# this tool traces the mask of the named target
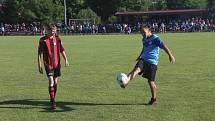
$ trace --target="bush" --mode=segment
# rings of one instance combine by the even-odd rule
[[[108,20],[108,21],[112,23],[117,22],[117,17],[113,15],[109,17]]]

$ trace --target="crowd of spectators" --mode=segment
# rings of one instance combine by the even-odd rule
[[[18,24],[6,24],[0,23],[0,34],[3,35],[12,35],[10,34],[14,35],[18,34],[29,35],[35,35],[41,31],[41,29],[40,24],[35,22],[35,23],[28,24],[24,23]]]
[[[135,24],[121,23],[117,23],[97,24],[99,25],[88,23],[80,24],[72,24],[68,26],[64,26],[63,24],[58,25],[59,31],[64,34],[68,35],[69,34],[87,34],[108,33],[124,33],[129,34],[133,32],[138,32],[140,27],[143,23],[151,25],[153,33],[154,32],[158,32],[162,33],[169,32],[215,32],[215,21],[212,19],[206,19],[195,17],[197,18],[179,19],[150,19],[147,21],[142,22],[138,22]],[[1,23],[0,26],[0,34],[3,35],[9,35],[12,33],[21,33],[25,34],[27,33],[31,35],[35,35],[43,32],[43,28],[39,23],[25,24],[27,23],[17,24],[5,24]]]
[[[82,24],[74,25],[74,24],[68,27],[64,28],[64,29],[63,33],[67,34],[80,33],[124,33],[129,34],[133,32],[138,32],[141,25],[142,23],[151,25],[152,31],[155,32],[165,33],[166,32],[214,32],[215,30],[215,23],[213,19],[206,19],[195,17],[197,18],[179,19],[149,19],[148,21],[140,22],[135,23],[137,24],[119,23],[109,23],[101,25],[102,24],[97,25],[91,24]]]
[[[128,25],[130,24],[118,24],[114,23],[113,25],[113,23],[101,24],[95,25],[97,24],[93,24],[87,23],[89,24],[76,24],[78,25],[74,24],[72,25],[67,27],[63,27],[62,32],[65,34],[72,34],[79,33],[86,34],[105,33],[122,33],[124,32],[130,34],[132,30],[131,31],[131,26]]]
[[[153,31],[157,32],[161,32],[163,33],[168,31],[175,32],[214,32],[215,30],[215,21],[214,23],[213,19],[206,19],[200,18],[196,17],[198,18],[181,19],[177,19],[163,20],[162,19],[156,20],[154,19],[150,21],[146,21],[152,26]]]

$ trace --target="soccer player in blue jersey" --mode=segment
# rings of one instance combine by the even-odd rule
[[[169,48],[168,48],[160,38],[158,35],[152,33],[151,31],[151,27],[148,25],[142,25],[141,28],[141,33],[143,36],[142,43],[143,41],[143,47],[142,51],[136,60],[137,61],[136,65],[132,71],[127,75],[128,77],[127,83],[125,85],[121,85],[122,88],[125,88],[128,84],[128,82],[134,78],[137,74],[141,75],[145,78],[148,79],[148,83],[150,87],[151,91],[151,95],[152,95],[151,99],[148,104],[152,105],[153,104],[156,102],[157,96],[157,88],[155,82],[155,78],[157,69],[159,54],[159,50],[160,48],[164,50],[167,54],[171,63],[175,63],[175,59]]]

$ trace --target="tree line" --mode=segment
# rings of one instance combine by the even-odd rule
[[[25,22],[39,22],[43,23],[50,22],[60,22],[64,21],[64,1],[66,1],[67,18],[96,18],[97,23],[109,21],[115,21],[114,13],[118,11],[142,11],[155,10],[178,9],[186,9],[201,8],[205,8],[209,9],[214,12],[215,8],[215,0],[0,0],[1,7],[0,16],[0,22],[14,23]]]

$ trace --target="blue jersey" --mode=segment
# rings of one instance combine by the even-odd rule
[[[143,47],[140,58],[144,60],[145,61],[150,62],[148,63],[156,65],[158,64],[159,52],[160,48],[163,48],[164,46],[164,42],[156,35],[154,34],[148,38],[143,38]]]

